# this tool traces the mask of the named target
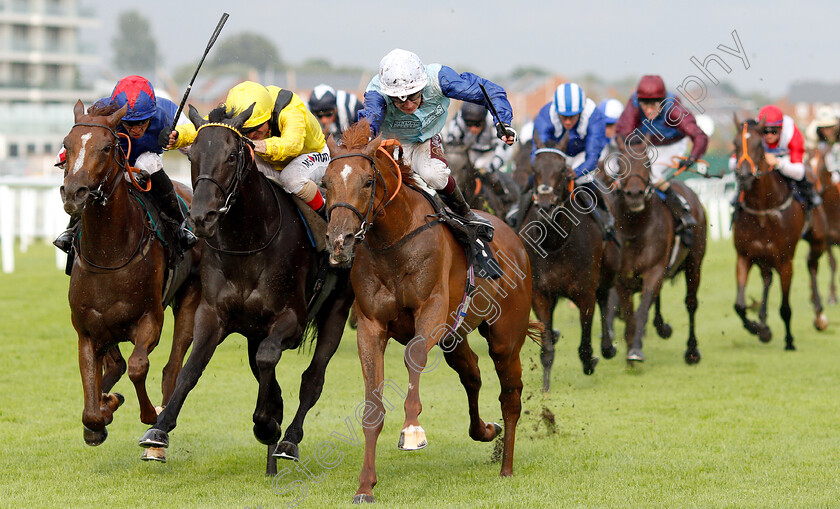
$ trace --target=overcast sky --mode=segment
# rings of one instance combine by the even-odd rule
[[[264,34],[275,43],[285,63],[298,64],[309,58],[324,57],[334,65],[350,65],[375,70],[381,57],[396,46],[416,52],[425,63],[443,63],[459,71],[469,69],[486,77],[501,76],[520,66],[537,66],[572,78],[591,72],[608,79],[659,73],[672,88],[691,76],[703,78],[707,86],[713,85],[690,61],[692,56],[702,61],[715,52],[730,68],[729,73],[714,63],[708,67],[719,80],[732,82],[740,92],[757,91],[776,97],[784,94],[791,83],[800,79],[840,83],[840,3],[828,1],[748,1],[712,0],[689,2],[646,0],[616,2],[547,0],[510,2],[465,0],[400,2],[391,0],[307,0],[303,1],[251,0],[240,2],[228,0],[144,0],[138,3],[80,0],[100,13],[101,25],[96,31],[106,49],[104,65],[111,64],[110,46],[119,13],[140,4],[149,19],[167,70],[199,59],[223,11],[231,15],[219,39],[247,30]],[[720,44],[739,51],[732,32],[736,32],[748,62],[717,48]]]

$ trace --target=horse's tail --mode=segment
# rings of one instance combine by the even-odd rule
[[[299,352],[303,353],[304,348],[313,344],[317,341],[318,335],[318,330],[316,316],[313,316],[307,320],[298,348]]]
[[[529,322],[526,334],[528,337],[541,346],[543,345],[543,334],[545,331],[545,327],[543,323],[535,320],[528,321]]]

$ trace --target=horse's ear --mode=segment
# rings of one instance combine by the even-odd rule
[[[569,143],[570,131],[568,130],[567,129],[563,136],[559,141],[556,146],[557,149],[563,152],[565,152]]]
[[[756,128],[759,133],[763,133],[765,125],[765,121],[766,117],[762,117],[758,123]]]
[[[545,146],[540,137],[536,129],[533,133],[533,140],[536,148],[539,149],[545,148]]]
[[[335,140],[332,134],[330,134],[327,139],[326,141],[328,149],[330,154],[336,154],[339,150],[339,146],[337,142]]]
[[[256,103],[252,103],[248,108],[238,115],[231,119],[229,125],[238,129],[240,129],[244,124],[250,117],[255,107]]]
[[[741,129],[741,123],[738,119],[737,114],[738,113],[733,111],[733,119],[736,130],[737,131]]]
[[[197,129],[207,122],[202,118],[200,114],[194,106],[191,104],[187,106],[189,107],[188,113],[188,117],[195,127]]]
[[[616,144],[620,151],[625,152],[625,147],[626,145],[624,137],[617,134],[614,138],[616,142]]]
[[[380,134],[374,139],[368,143],[363,152],[368,156],[372,158],[375,156],[376,152],[380,146],[382,139]]]
[[[116,127],[120,121],[125,115],[128,109],[128,102],[123,107],[108,116],[107,124],[112,127]]]
[[[84,105],[81,100],[78,100],[74,107],[74,115],[75,121],[77,124],[84,115],[85,110]]]

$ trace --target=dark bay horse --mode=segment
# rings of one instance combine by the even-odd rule
[[[621,245],[621,263],[616,287],[625,324],[625,339],[628,347],[627,360],[630,364],[644,361],[642,345],[651,304],[655,307],[654,326],[661,338],[671,337],[671,327],[661,318],[660,293],[665,279],[674,277],[680,272],[685,272],[686,290],[685,304],[689,317],[689,332],[684,359],[687,364],[697,364],[701,358],[695,334],[695,314],[698,306],[697,293],[700,281],[701,266],[706,247],[706,218],[704,209],[695,193],[681,182],[670,182],[677,193],[687,200],[697,223],[693,228],[693,245],[688,249],[675,234],[675,219],[662,200],[655,196],[655,188],[652,182],[649,162],[645,143],[627,145],[618,137],[621,170],[616,178],[619,193],[616,202],[616,229]],[[633,293],[641,292],[639,307],[634,313]]]
[[[81,100],[74,107],[75,124],[63,142],[68,155],[64,179],[61,189],[65,212],[80,216],[80,234],[75,243],[76,256],[72,267],[69,294],[72,322],[79,339],[79,363],[84,392],[85,406],[83,414],[84,438],[89,445],[98,445],[107,438],[106,425],[112,421],[114,412],[123,400],[123,396],[109,391],[126,371],[135,387],[140,408],[140,420],[148,425],[155,422],[158,414],[146,391],[145,382],[149,367],[148,355],[159,342],[164,316],[163,292],[167,261],[164,247],[147,223],[145,210],[129,192],[127,157],[121,149],[116,129],[127,108],[93,109],[86,115]],[[168,403],[185,354],[192,341],[193,320],[201,285],[194,269],[177,292],[171,303],[175,318],[173,343],[168,363],[163,371],[162,406]],[[119,350],[119,342],[134,342],[134,348],[127,364]],[[185,254],[186,262],[197,268],[200,257],[200,246]],[[176,183],[177,192],[189,204],[192,197],[189,189]],[[165,460],[165,455],[148,459]]]
[[[190,105],[189,117],[199,131],[189,151],[195,195],[190,214],[197,235],[207,240],[200,271],[203,291],[196,313],[193,351],[185,364],[169,404],[139,443],[144,446],[168,446],[168,432],[176,426],[176,420],[186,397],[195,385],[218,345],[231,333],[238,332],[247,338],[249,365],[259,387],[253,419],[253,432],[258,441],[268,446],[267,473],[276,473],[276,457],[298,459],[304,419],[321,394],[327,364],[337,349],[353,298],[347,271],[340,272],[336,287],[313,317],[308,319],[309,290],[321,259],[311,245],[305,225],[291,197],[258,171],[253,152],[239,130],[254,106],[234,118],[226,118],[224,108],[216,108],[205,121]],[[316,337],[312,362],[302,374],[298,410],[280,443],[284,401],[274,372],[284,350],[297,348],[302,344],[307,327]]]
[[[593,373],[599,358],[593,356],[591,341],[593,319],[596,302],[600,307],[602,324],[601,353],[607,359],[616,355],[611,324],[607,315],[610,289],[614,284],[620,258],[618,246],[603,239],[602,232],[592,211],[596,198],[587,188],[574,188],[574,172],[567,167],[564,152],[569,137],[565,135],[557,147],[546,147],[535,133],[536,151],[533,163],[533,203],[519,231],[520,238],[524,240],[532,266],[533,306],[536,315],[545,328],[541,356],[543,368],[543,389],[548,392],[557,339],[553,326],[553,313],[560,296],[570,299],[578,308],[581,331],[578,353],[586,376]]]
[[[804,206],[795,199],[789,184],[781,174],[770,167],[766,160],[762,134],[764,125],[751,120],[741,123],[734,117],[736,129],[735,140],[736,176],[740,197],[740,205],[733,221],[733,239],[737,255],[736,269],[737,287],[735,310],[747,331],[758,336],[762,342],[769,342],[773,336],[766,322],[766,308],[773,269],[779,274],[782,293],[780,312],[786,328],[785,350],[795,350],[790,324],[792,314],[789,299],[789,294],[793,271],[792,262],[805,220]],[[746,316],[745,289],[749,271],[753,264],[759,265],[763,282],[762,302],[759,311],[759,322],[751,320]],[[816,264],[821,253],[819,241],[811,247],[807,263],[812,270],[812,292],[815,291]],[[818,293],[811,293],[818,319],[822,313]],[[823,234],[822,247],[825,243]]]
[[[518,237],[498,218],[484,214],[495,226],[495,237],[490,244],[505,276],[498,280],[475,279],[471,304],[461,307],[470,276],[464,251],[447,228],[428,216],[435,211],[425,197],[406,184],[412,180],[410,170],[397,164],[385,149],[380,149],[381,138],[369,141],[369,125],[364,119],[344,132],[342,147],[330,139],[328,143],[333,157],[324,178],[330,214],[327,237],[332,262],[352,266],[351,279],[356,296],[355,310],[358,316],[358,346],[365,386],[366,405],[364,429],[365,443],[364,461],[354,502],[374,502],[372,490],[377,481],[374,454],[384,418],[383,390],[385,345],[391,337],[404,344],[409,383],[405,405],[405,418],[399,444],[401,450],[415,450],[427,445],[418,417],[422,409],[419,393],[420,374],[436,368],[440,357],[429,364],[428,354],[437,343],[444,352],[445,361],[458,372],[467,393],[470,420],[469,436],[476,441],[489,442],[502,432],[501,426],[481,420],[478,410],[478,397],[481,381],[476,356],[465,339],[467,332],[476,328],[485,337],[501,384],[500,402],[504,421],[503,455],[500,476],[512,476],[515,431],[521,408],[521,366],[519,354],[526,335],[536,339],[540,324],[530,321],[531,281],[529,259]],[[463,312],[464,322],[458,326],[459,312]]]

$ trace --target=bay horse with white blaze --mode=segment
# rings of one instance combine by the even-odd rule
[[[130,189],[128,160],[121,148],[117,127],[127,108],[93,108],[87,115],[80,100],[74,107],[75,124],[63,141],[66,151],[66,168],[61,191],[65,212],[80,216],[80,235],[74,240],[75,260],[72,266],[69,293],[72,322],[79,338],[79,364],[84,392],[85,406],[83,414],[84,438],[89,445],[98,445],[107,438],[106,425],[112,421],[114,412],[123,401],[123,396],[109,391],[126,371],[135,387],[140,408],[140,420],[147,424],[155,423],[157,412],[146,391],[145,382],[149,367],[148,355],[158,344],[164,319],[164,289],[167,259],[165,249],[146,220],[146,211]],[[170,302],[175,316],[173,344],[168,363],[163,371],[162,405],[168,404],[185,354],[192,341],[193,319],[200,292],[200,284],[196,269],[200,258],[200,245],[186,253],[184,262],[193,268]],[[119,342],[134,342],[134,349],[126,364],[119,350]],[[178,194],[189,204],[192,197],[188,187],[175,183]],[[165,460],[161,450],[161,455],[143,458]]]
[[[200,268],[202,291],[196,314],[193,350],[182,371],[169,404],[140,441],[142,447],[168,447],[168,431],[173,429],[186,397],[196,384],[218,345],[230,334],[238,332],[247,338],[249,366],[259,385],[253,420],[253,433],[258,441],[268,446],[267,474],[276,474],[276,457],[298,460],[304,419],[321,395],[326,367],[338,346],[353,298],[347,271],[337,274],[335,289],[315,312],[308,304],[319,301],[310,291],[321,262],[326,265],[326,255],[320,256],[311,244],[304,221],[291,197],[258,171],[253,150],[239,131],[253,110],[253,105],[237,117],[227,118],[224,107],[213,110],[205,121],[191,105],[188,116],[198,130],[190,151],[193,184],[195,193],[190,215],[197,236],[206,239],[206,248]],[[307,329],[317,337],[312,360],[301,376],[298,411],[282,436],[283,402],[275,371],[283,351],[300,347]]]
[[[737,255],[736,269],[737,287],[735,310],[747,331],[758,336],[760,341],[769,342],[773,335],[766,323],[766,310],[773,269],[779,274],[782,294],[780,314],[785,324],[785,350],[795,350],[790,324],[792,314],[789,297],[793,271],[793,258],[805,221],[804,205],[794,199],[794,193],[786,179],[766,162],[763,138],[764,122],[751,120],[742,123],[735,116],[736,135],[734,140],[736,164],[735,170],[740,202],[733,221],[733,239]],[[816,287],[816,270],[818,260],[825,248],[825,235],[822,211],[817,209],[812,217],[811,246],[808,261],[812,282],[812,300],[815,311],[815,327],[822,330],[827,324]],[[745,289],[750,269],[754,263],[760,267],[763,284],[762,300],[757,323],[746,316]]]
[[[383,426],[384,408],[381,394],[384,377],[384,350],[390,337],[406,345],[405,361],[410,377],[404,408],[405,418],[399,444],[401,450],[414,450],[426,446],[426,437],[418,419],[422,409],[419,394],[420,374],[437,366],[427,367],[429,351],[439,343],[447,363],[458,372],[467,393],[470,420],[469,435],[473,440],[489,442],[502,432],[501,426],[481,420],[478,410],[478,397],[481,381],[476,356],[465,339],[467,332],[476,328],[485,337],[501,384],[500,402],[504,421],[503,457],[500,476],[512,476],[515,430],[521,409],[521,367],[519,354],[526,335],[536,339],[540,324],[529,321],[531,298],[531,275],[527,254],[514,232],[496,217],[484,214],[495,226],[495,235],[490,245],[504,273],[500,280],[475,279],[471,305],[462,306],[466,289],[472,280],[464,250],[447,228],[439,225],[434,209],[421,192],[407,185],[412,181],[411,170],[400,166],[382,145],[380,137],[369,142],[369,122],[362,120],[344,132],[342,147],[328,140],[332,159],[324,178],[329,218],[327,237],[331,260],[334,264],[352,265],[351,280],[356,296],[355,310],[358,317],[358,346],[365,386],[366,408],[364,461],[354,502],[374,502],[372,490],[377,481],[375,466],[376,443]],[[464,322],[454,319],[463,311]]]
[[[697,293],[700,282],[701,266],[706,247],[707,231],[705,211],[696,194],[681,182],[670,182],[676,192],[687,201],[697,224],[692,227],[693,246],[686,246],[675,233],[675,219],[662,200],[657,197],[651,174],[646,142],[627,145],[618,137],[620,174],[615,176],[618,192],[616,203],[616,229],[621,246],[621,263],[616,287],[625,324],[625,339],[628,347],[627,360],[629,364],[644,361],[642,345],[651,304],[655,307],[654,326],[659,336],[664,339],[670,337],[672,329],[661,317],[660,294],[665,279],[674,277],[684,271],[686,284],[685,306],[689,316],[689,331],[684,359],[687,364],[697,364],[701,358],[695,334],[695,315],[698,305]],[[641,291],[641,297],[638,308],[634,313],[633,294]]]

